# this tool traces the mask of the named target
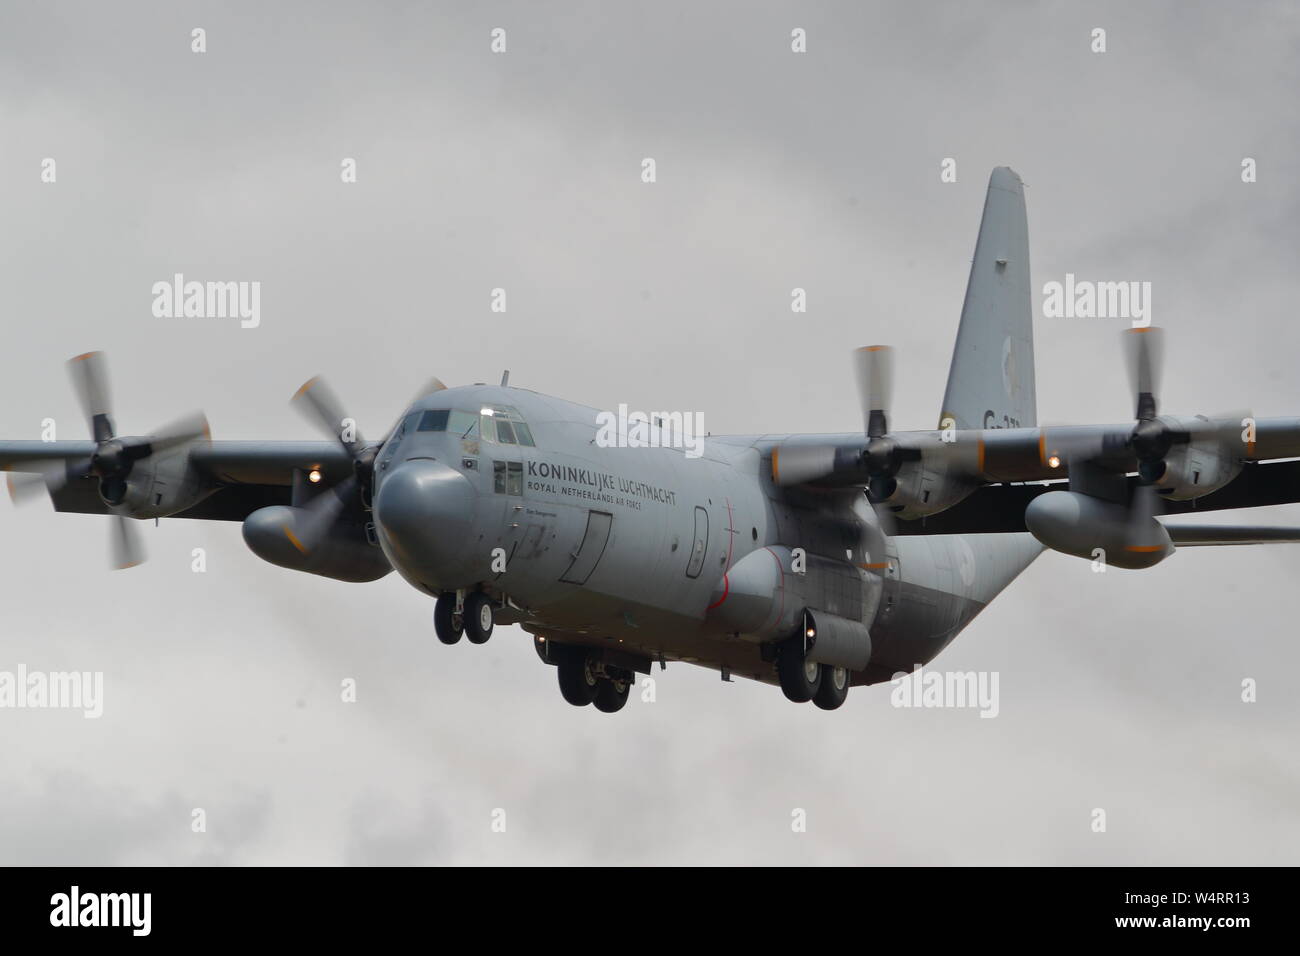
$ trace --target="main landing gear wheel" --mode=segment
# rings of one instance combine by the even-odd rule
[[[601,682],[597,675],[594,662],[584,649],[571,647],[566,649],[556,664],[560,690],[565,700],[576,706],[585,706],[592,703],[596,698]]]
[[[618,680],[607,678],[601,678],[598,683],[594,699],[594,705],[597,710],[606,713],[615,713],[622,709],[629,699],[630,689],[630,682],[623,680]]]
[[[802,638],[798,637],[788,642],[780,649],[777,660],[777,667],[780,686],[788,699],[797,703],[803,703],[811,700],[817,695],[823,680],[822,669],[820,664],[805,659]]]
[[[813,698],[815,705],[824,710],[834,710],[841,706],[846,699],[850,684],[850,674],[846,668],[829,665],[821,665],[821,676],[820,685]]]
[[[456,644],[461,638],[464,628],[463,623],[455,613],[456,598],[454,594],[442,594],[437,598],[434,616],[435,629],[438,639],[443,643],[449,645]]]
[[[487,595],[481,592],[474,592],[466,596],[463,607],[464,628],[469,641],[474,644],[485,644],[493,633],[493,610],[491,602]]]

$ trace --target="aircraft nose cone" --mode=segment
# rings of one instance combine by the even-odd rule
[[[471,558],[470,532],[473,527],[476,491],[463,474],[432,459],[401,462],[381,477],[373,508],[381,545],[393,566],[409,580],[437,590],[466,586],[474,582],[458,580],[467,573]]]

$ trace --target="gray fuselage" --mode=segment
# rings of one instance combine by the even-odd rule
[[[870,666],[855,672],[854,683],[871,683],[930,660],[1042,550],[1028,534],[884,536],[861,488],[827,491],[779,488],[770,480],[770,448],[786,435],[706,437],[694,457],[679,447],[619,447],[627,441],[601,441],[596,410],[519,388],[474,386],[438,391],[410,408],[377,456],[375,502],[379,541],[391,563],[408,582],[430,594],[482,587],[503,602],[498,623],[519,623],[535,634],[658,660],[683,660],[774,683],[775,671],[760,649],[770,635],[731,630],[717,609],[731,598],[728,574],[755,551],[768,550],[785,580],[793,580],[790,553],[797,548],[825,580],[832,611],[861,621],[870,631]],[[780,596],[822,607],[806,588],[789,587]],[[802,608],[781,608],[787,620]]]

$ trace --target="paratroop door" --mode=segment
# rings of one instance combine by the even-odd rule
[[[589,510],[587,525],[584,537],[569,567],[564,573],[560,580],[567,583],[584,584],[596,567],[603,554],[607,544],[612,524],[612,514]]]

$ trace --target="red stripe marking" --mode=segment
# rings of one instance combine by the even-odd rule
[[[724,572],[724,590],[722,596],[714,603],[708,606],[706,610],[711,610],[720,606],[726,599],[729,593],[729,576]]]

